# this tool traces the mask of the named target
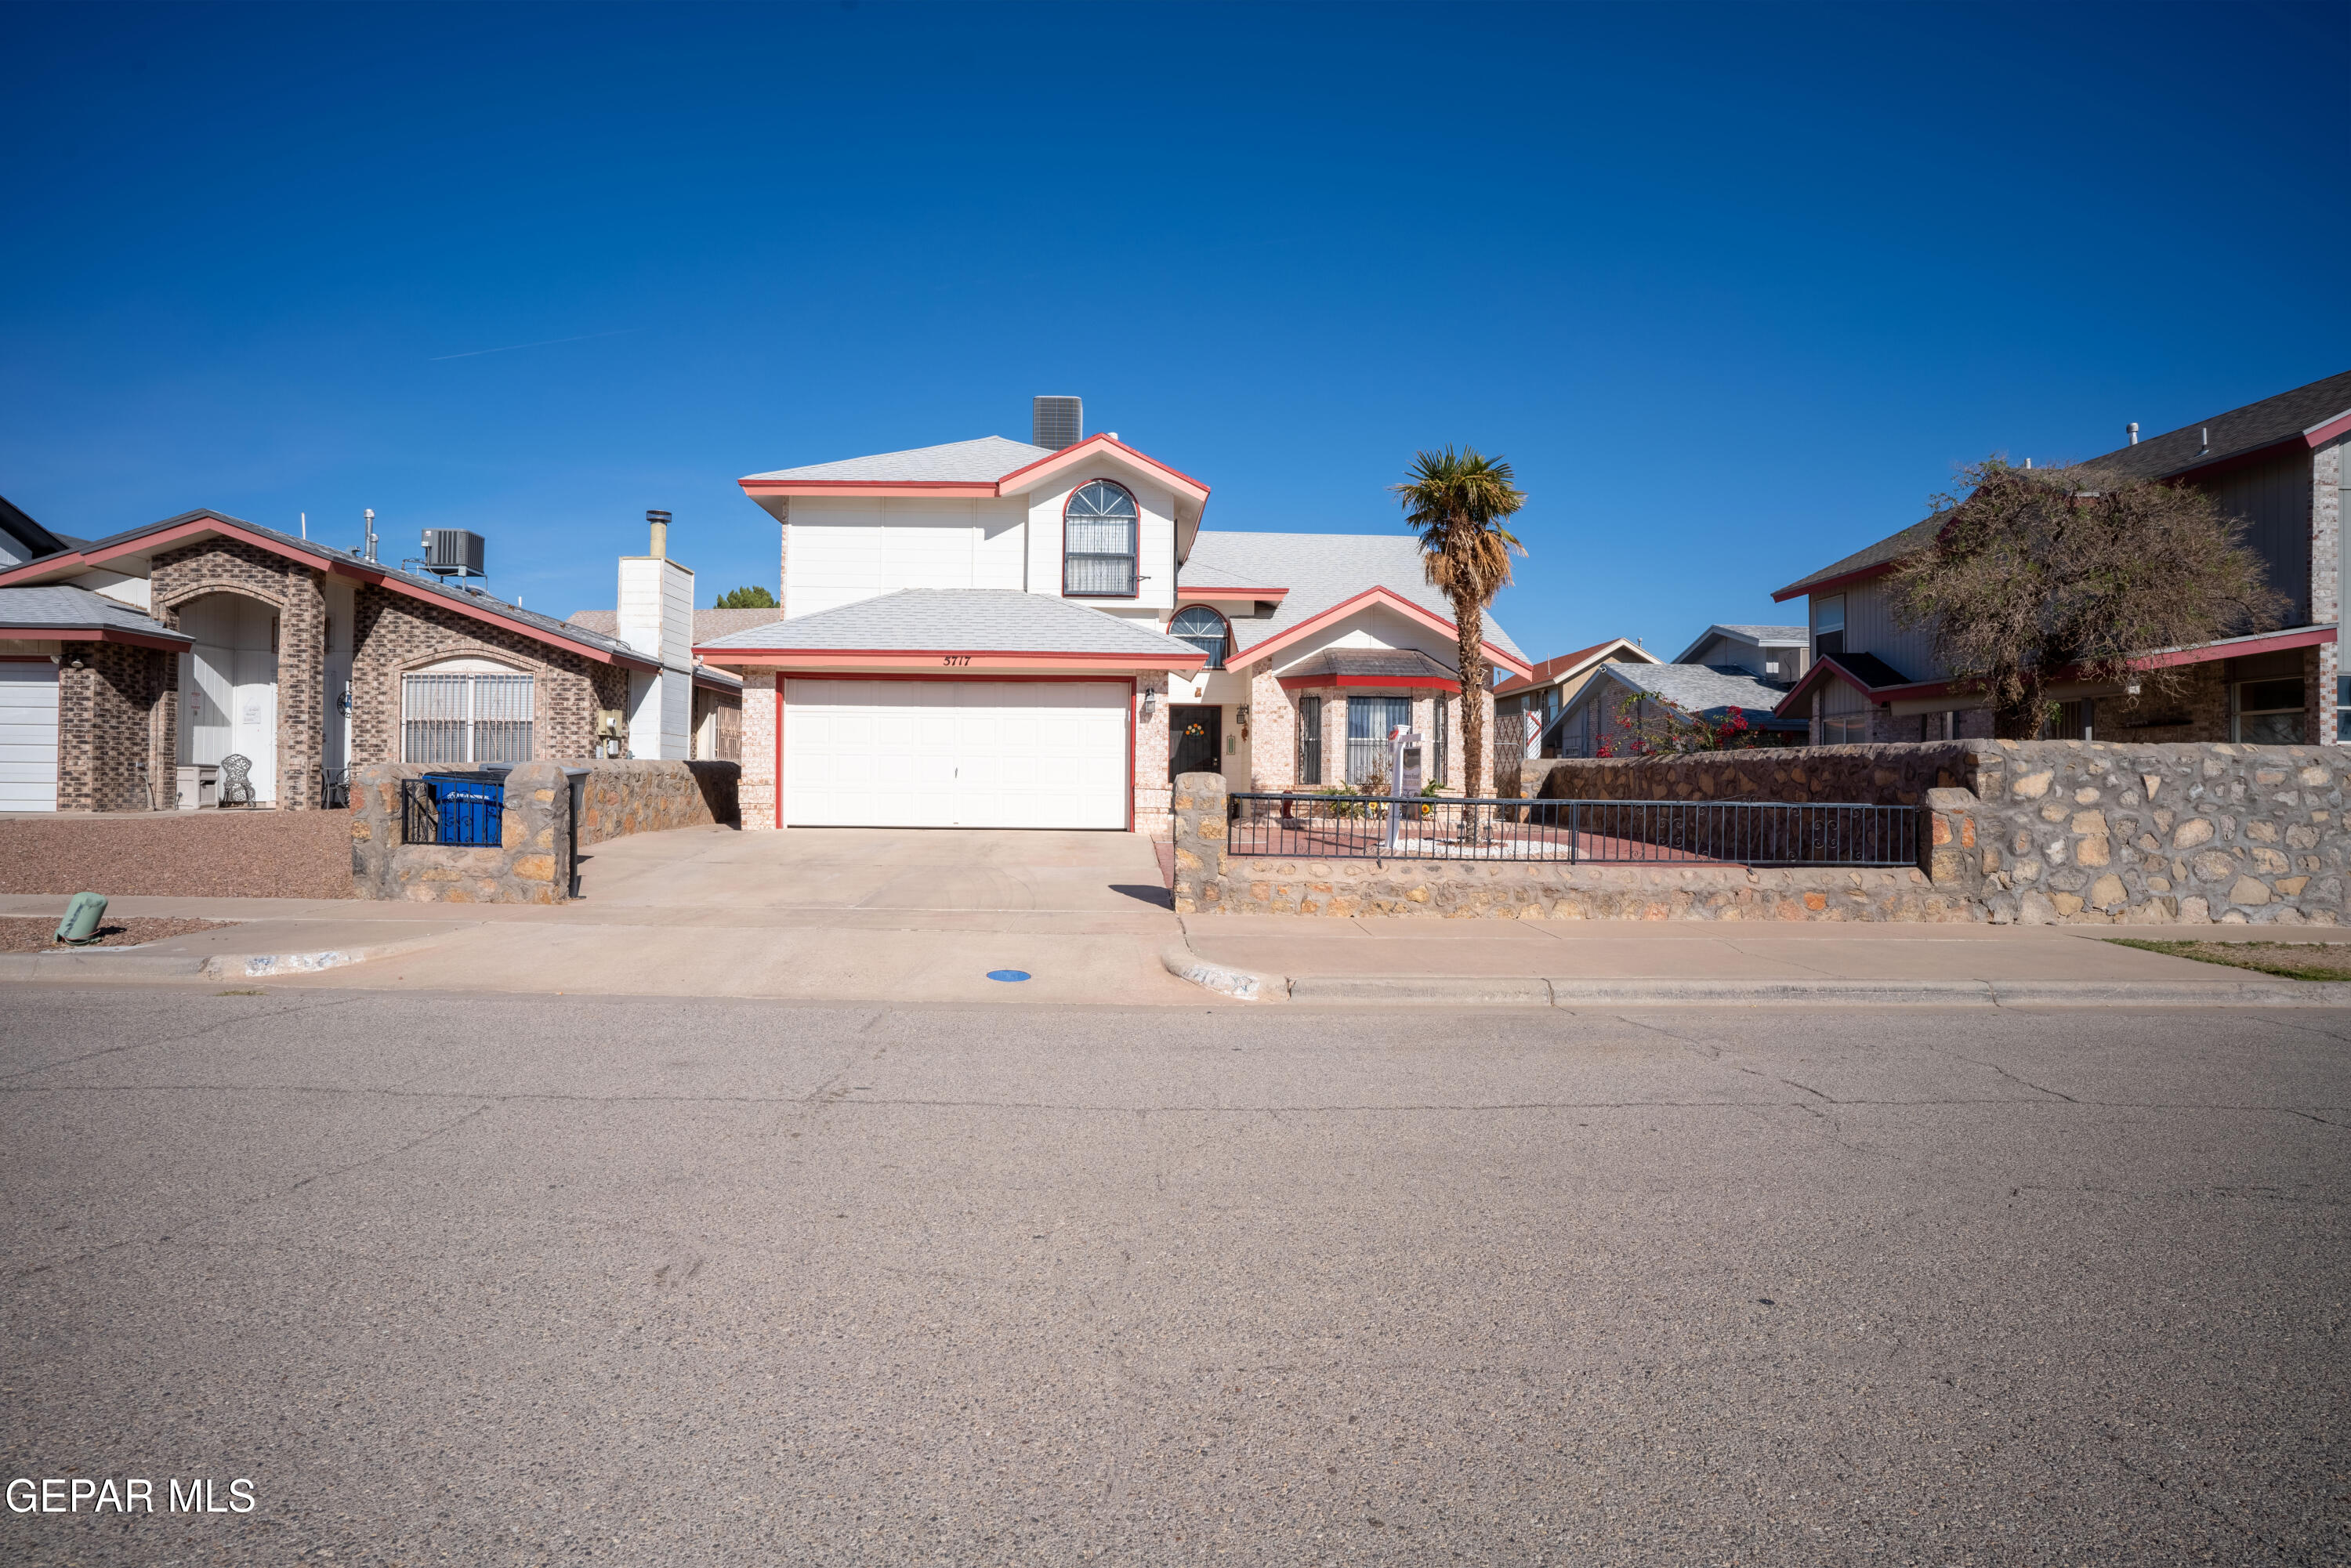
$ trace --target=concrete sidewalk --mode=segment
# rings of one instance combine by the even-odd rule
[[[2351,933],[2315,928],[1790,925],[1176,916],[1167,905],[1151,844],[1125,834],[800,831],[758,835],[695,828],[595,846],[581,901],[559,906],[415,904],[341,900],[117,898],[111,915],[204,915],[237,925],[128,950],[0,956],[0,979],[159,981],[258,977],[274,985],[450,991],[838,1000],[1112,1003],[1195,1007],[1234,999],[1322,1005],[1623,1006],[1651,1002],[1800,1005],[2215,1004],[2342,1002],[2336,989],[2120,947],[2100,938],[2121,935],[2251,940],[2351,940]],[[0,896],[0,913],[57,915],[63,896]],[[990,980],[999,969],[1027,972],[1026,982]]]

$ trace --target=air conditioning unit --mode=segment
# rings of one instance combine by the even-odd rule
[[[476,578],[485,577],[485,541],[482,535],[467,530],[436,528],[423,530],[425,571],[441,577]]]

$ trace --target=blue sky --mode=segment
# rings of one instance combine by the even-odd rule
[[[1420,446],[1459,442],[1509,456],[1531,498],[1519,528],[1531,550],[1497,614],[1539,656],[1623,632],[1670,656],[1708,622],[1786,619],[1769,591],[1911,520],[1958,465],[1994,451],[2048,463],[2116,446],[2129,419],[2153,433],[2351,367],[2351,227],[2342,120],[2351,6],[913,6],[0,7],[0,49],[12,62],[0,275],[0,491],[61,532],[103,534],[202,506],[349,544],[371,505],[390,547],[438,525],[486,534],[495,591],[557,613],[612,603],[614,556],[641,548],[646,507],[674,511],[673,546],[705,590],[775,581],[774,528],[732,483],[744,473],[994,433],[1025,438],[1031,393],[1078,392],[1089,421],[1213,485],[1209,527],[1351,531],[1399,528],[1388,486]]]

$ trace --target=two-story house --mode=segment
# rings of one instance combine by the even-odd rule
[[[2061,705],[2053,738],[2290,744],[2339,742],[2351,733],[2351,691],[2337,653],[2344,573],[2345,445],[2351,441],[2351,372],[2346,372],[2140,442],[2134,423],[2128,444],[2083,465],[2116,482],[2154,481],[2197,486],[2213,496],[2224,514],[2245,520],[2244,540],[2266,563],[2269,584],[2287,601],[2280,627],[2188,648],[2147,651],[2166,664],[2194,666],[2187,696],[2168,706],[2130,699],[2116,686],[2059,681],[2053,694]],[[1931,628],[1901,626],[1894,614],[1886,580],[1897,566],[1930,541],[1942,518],[1933,516],[1779,590],[1775,601],[1805,600],[1813,664],[1778,708],[1782,716],[1806,719],[1819,745],[1989,737],[1991,720],[1980,697],[1959,690],[1933,656]]]
[[[1209,486],[1105,433],[1081,439],[1075,399],[1038,399],[1034,442],[991,437],[752,475],[738,483],[779,525],[782,620],[699,643],[696,656],[743,677],[744,825],[1164,829],[1175,774],[1217,769],[1238,789],[1361,786],[1383,769],[1383,738],[1399,724],[1420,730],[1429,773],[1458,792],[1491,784],[1457,779],[1460,717],[1453,624],[1444,597],[1426,584],[1413,536],[1218,532],[1202,527]],[[1485,653],[1499,671],[1523,674],[1526,661],[1489,619]]]

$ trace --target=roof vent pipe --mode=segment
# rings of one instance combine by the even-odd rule
[[[645,515],[650,526],[650,542],[649,554],[655,559],[665,559],[667,532],[672,514],[665,510],[649,509]]]
[[[2135,445],[2138,443],[2139,424],[2136,422],[2130,422],[2126,427],[2129,444]]]
[[[2199,429],[2199,440],[2202,450],[2209,453],[2209,426]]]
[[[1032,420],[1032,438],[1035,445],[1057,452],[1077,444],[1082,438],[1082,399],[1075,396],[1040,395],[1033,399]]]
[[[371,507],[364,510],[365,528],[365,539],[364,559],[370,563],[377,562],[377,536],[375,527],[375,515]]]

